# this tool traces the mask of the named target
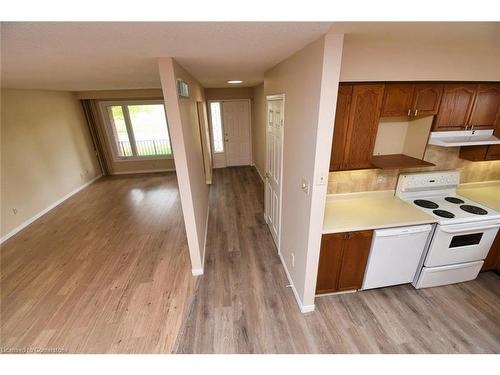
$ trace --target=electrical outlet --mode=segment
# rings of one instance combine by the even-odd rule
[[[15,216],[16,214],[17,216],[18,211],[17,208],[12,208],[12,210]]]
[[[382,184],[386,183],[386,177],[383,175],[379,175],[377,178],[377,182],[378,184]]]
[[[292,262],[292,268],[294,268],[295,264],[295,259],[293,251],[291,254]]]

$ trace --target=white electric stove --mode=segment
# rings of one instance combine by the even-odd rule
[[[422,259],[413,283],[416,288],[421,288],[449,284],[471,280],[477,277],[500,226],[500,213],[456,194],[456,189],[459,183],[459,171],[440,171],[438,172],[426,172],[403,174],[399,176],[396,195],[421,210],[435,217],[437,222],[429,238],[427,249]]]

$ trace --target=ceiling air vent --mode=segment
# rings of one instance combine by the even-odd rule
[[[189,88],[188,84],[181,79],[177,79],[177,88],[179,97],[188,98],[189,96]]]

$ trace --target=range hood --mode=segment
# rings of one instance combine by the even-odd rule
[[[431,132],[428,144],[446,147],[466,146],[489,145],[500,144],[500,139],[492,135],[494,131],[492,128],[488,130],[479,130],[457,131],[449,131]]]

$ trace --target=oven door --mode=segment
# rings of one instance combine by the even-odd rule
[[[476,261],[485,259],[491,247],[500,226],[500,221],[497,220],[478,223],[472,223],[449,225],[438,225],[435,232],[424,263],[425,267],[430,267],[455,264]]]

